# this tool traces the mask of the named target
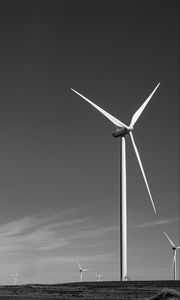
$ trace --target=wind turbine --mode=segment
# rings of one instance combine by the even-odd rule
[[[14,277],[14,285],[17,285],[17,280],[19,273],[13,273],[15,274],[10,274],[10,276]]]
[[[100,275],[96,274],[96,279],[97,281],[101,281],[101,279],[103,276],[104,275]]]
[[[172,250],[174,251],[173,264],[172,264],[174,276],[174,280],[176,280],[177,279],[176,272],[177,261],[176,260],[176,251],[179,247],[180,250],[180,246],[175,246],[175,245],[170,238],[166,233],[165,231],[164,233],[165,235],[171,244],[172,246]]]
[[[83,272],[89,271],[89,269],[82,268],[82,267],[79,262],[77,262],[78,268],[79,266],[80,276],[80,280],[83,281]]]
[[[94,107],[113,123],[118,128],[113,132],[112,136],[116,138],[120,137],[120,179],[120,245],[121,249],[120,254],[120,281],[127,281],[127,211],[126,188],[126,150],[125,135],[129,134],[136,156],[143,176],[148,193],[155,213],[156,213],[156,209],[152,197],[148,184],[143,167],[139,153],[133,137],[132,131],[134,128],[134,126],[137,121],[148,103],[160,84],[159,82],[158,84],[149,96],[140,107],[133,115],[129,127],[122,122],[91,101],[81,94],[75,90],[71,88],[72,91],[81,97]]]

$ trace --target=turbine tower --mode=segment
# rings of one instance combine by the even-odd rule
[[[14,285],[17,285],[17,280],[19,273],[13,273],[15,274],[10,274],[13,278],[14,276]]]
[[[140,167],[145,183],[152,205],[155,213],[156,213],[156,209],[152,197],[148,184],[143,167],[139,153],[135,143],[134,138],[132,133],[135,124],[139,118],[148,103],[160,84],[159,82],[158,84],[149,96],[140,107],[133,115],[129,127],[122,122],[91,101],[81,94],[75,90],[71,88],[72,91],[81,97],[94,107],[113,123],[118,128],[113,132],[112,136],[116,138],[120,137],[120,150],[121,148],[120,155],[120,249],[121,247],[120,256],[120,281],[127,281],[127,211],[126,188],[126,150],[125,135],[129,135]]]
[[[173,262],[172,266],[173,268],[174,280],[178,279],[177,278],[176,271],[177,267],[176,254],[176,250],[179,249],[180,249],[180,246],[175,246],[175,245],[170,238],[166,233],[165,231],[164,233],[165,235],[171,244],[172,246],[172,250],[174,251]]]
[[[89,271],[89,269],[82,268],[82,267],[79,262],[77,264],[79,268],[80,274],[80,281],[83,281],[83,272]]]

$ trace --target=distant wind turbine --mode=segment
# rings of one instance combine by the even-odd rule
[[[80,274],[80,280],[83,281],[83,272],[89,271],[89,269],[82,268],[82,267],[79,262],[77,264],[79,268]]]
[[[172,249],[174,252],[172,267],[173,267],[174,279],[175,281],[177,278],[176,271],[177,267],[175,266],[177,266],[176,255],[176,250],[179,249],[180,249],[180,246],[175,246],[175,245],[170,238],[166,233],[165,231],[164,233],[165,235],[169,241],[172,246]]]
[[[96,279],[97,281],[101,281],[101,279],[103,276],[104,275],[100,275],[96,274]]]
[[[14,285],[17,285],[17,280],[19,273],[14,273],[9,275],[12,276],[14,279]]]
[[[120,211],[121,209],[120,216],[120,245],[121,249],[120,253],[120,278],[123,282],[127,280],[127,211],[126,188],[126,152],[125,135],[129,134],[136,156],[143,176],[148,193],[155,213],[156,213],[156,209],[152,197],[148,184],[143,167],[138,150],[136,146],[132,132],[135,124],[139,118],[148,103],[160,84],[159,82],[158,84],[149,96],[136,112],[133,114],[129,127],[122,122],[91,101],[81,94],[75,90],[71,88],[72,91],[81,97],[93,106],[114,124],[118,127],[113,133],[113,137],[119,137],[121,138],[120,169]]]

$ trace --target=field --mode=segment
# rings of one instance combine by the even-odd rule
[[[76,300],[77,299],[117,299],[121,300],[134,299],[141,300],[148,299],[156,294],[161,290],[166,288],[176,290],[180,293],[180,281],[137,281],[121,282],[115,281],[111,282],[107,281],[101,282],[90,282],[74,283],[58,284],[44,285],[34,284],[11,286],[0,286],[0,300],[16,299],[19,300],[37,300],[70,299]]]

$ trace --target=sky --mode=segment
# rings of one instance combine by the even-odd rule
[[[2,0],[0,4],[0,76],[1,80],[0,97],[0,208],[0,284],[13,284],[15,279],[9,274],[18,273],[18,284],[29,283],[56,283],[80,281],[77,260],[83,267],[91,269],[83,275],[84,282],[96,280],[96,274],[103,274],[103,280],[119,280],[119,140],[112,137],[115,126],[70,89],[75,89],[128,125],[134,112],[138,109],[159,82],[162,82],[135,126],[134,135],[158,214],[154,214],[151,204],[130,140],[127,135],[127,192],[128,214],[128,277],[132,280],[173,279],[172,266],[173,255],[170,244],[163,232],[167,233],[176,245],[180,245],[179,165],[179,2],[175,0],[158,0],[154,1],[134,0],[109,1],[71,0],[30,0]]]

